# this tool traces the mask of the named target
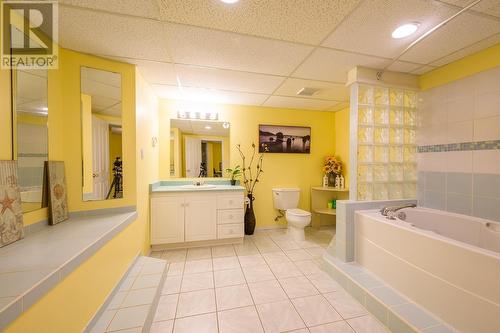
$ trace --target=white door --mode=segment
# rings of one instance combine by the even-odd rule
[[[92,130],[93,164],[93,199],[98,200],[102,200],[106,199],[107,192],[109,191],[110,183],[109,179],[110,175],[109,148],[109,127],[108,123],[94,116],[92,118]]]
[[[184,242],[184,197],[156,197],[151,199],[151,240],[152,244],[159,244]]]
[[[202,160],[201,151],[201,140],[199,139],[186,136],[184,141],[185,147],[185,161],[184,165],[186,177],[191,178],[198,177],[200,172],[200,165]]]
[[[216,239],[217,226],[216,222],[217,218],[216,203],[216,196],[185,196],[185,240],[190,241],[211,240]]]

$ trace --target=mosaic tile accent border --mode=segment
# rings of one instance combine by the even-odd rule
[[[484,150],[496,150],[500,149],[500,140],[494,140],[492,141],[468,142],[435,145],[421,146],[418,147],[418,153],[440,152],[459,151]]]

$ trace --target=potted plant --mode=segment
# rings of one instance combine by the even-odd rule
[[[259,182],[259,178],[263,172],[262,168],[263,162],[263,155],[262,153],[257,156],[256,147],[254,143],[252,143],[252,153],[248,167],[246,164],[246,158],[239,144],[237,145],[237,149],[242,159],[242,166],[243,184],[245,187],[247,195],[247,206],[245,212],[244,220],[245,224],[245,235],[253,235],[255,229],[256,223],[255,214],[253,208],[253,203],[255,199],[254,194],[255,185]],[[254,163],[256,163],[255,170],[254,169]]]
[[[328,180],[329,186],[334,187],[335,183],[335,180],[336,176],[341,174],[342,170],[342,163],[340,159],[334,156],[327,156],[325,159],[324,163],[323,170],[328,177],[329,181]]]
[[[231,177],[230,182],[232,186],[235,186],[236,184],[236,179],[240,177],[241,175],[241,170],[239,165],[238,165],[232,169],[231,168],[227,168],[226,171]]]

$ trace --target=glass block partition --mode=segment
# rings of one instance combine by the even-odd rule
[[[416,166],[417,148],[416,141],[418,93],[416,91],[363,84],[356,84],[350,98],[357,96],[356,102],[350,106],[358,109],[352,115],[357,115],[357,138],[356,142],[357,150],[357,160],[356,199],[361,201],[412,198],[416,198],[417,164]]]

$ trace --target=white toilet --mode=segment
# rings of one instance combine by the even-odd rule
[[[281,211],[286,211],[285,216],[288,223],[288,227],[287,232],[289,236],[295,240],[305,240],[304,228],[310,224],[311,218],[311,213],[297,208],[300,194],[300,189],[296,188],[273,188],[273,200],[275,208]]]

